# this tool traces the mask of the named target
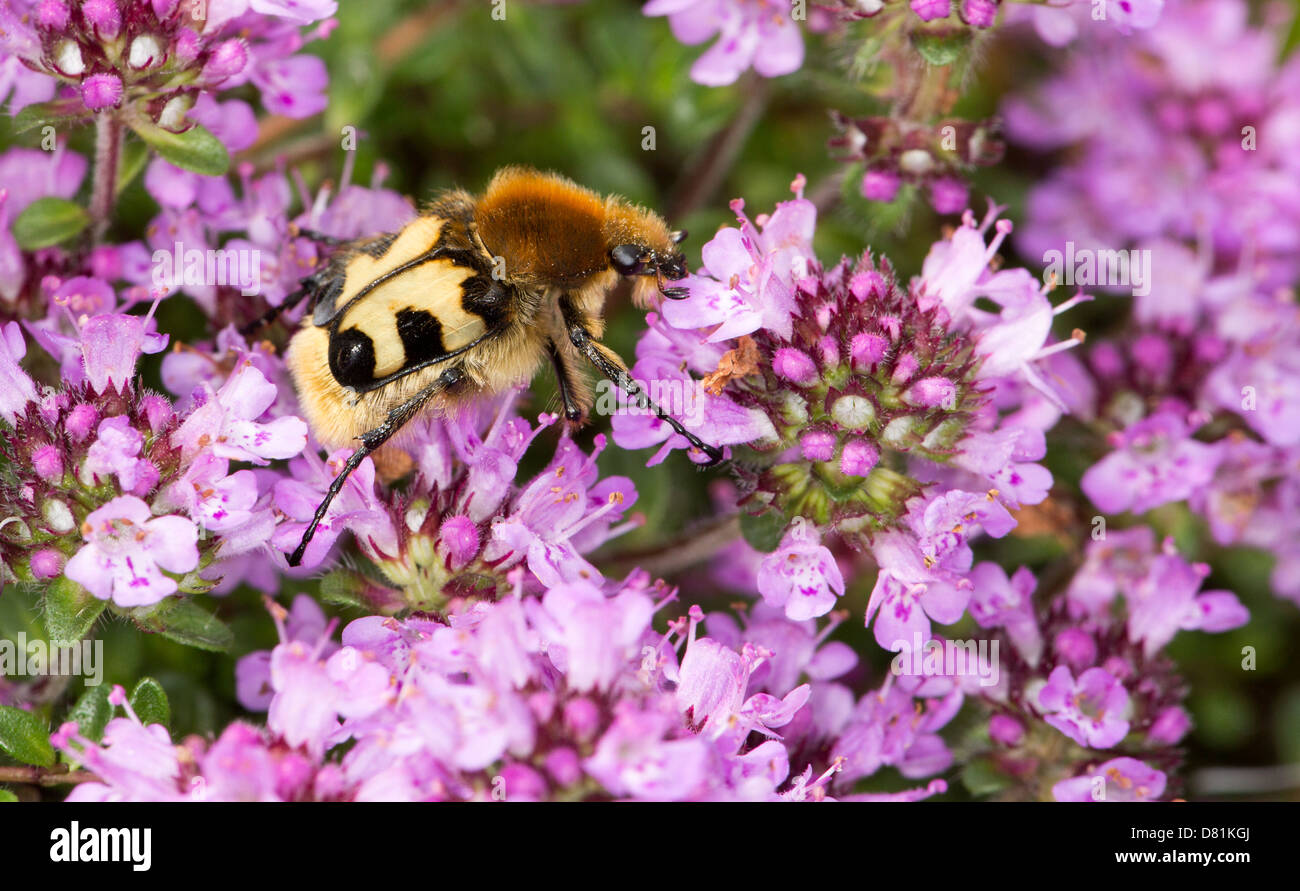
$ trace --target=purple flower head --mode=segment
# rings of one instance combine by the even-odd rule
[[[253,470],[243,470],[229,473],[229,462],[206,451],[198,455],[182,477],[169,488],[169,498],[182,507],[201,528],[216,532],[238,529],[252,519],[253,509],[258,499],[258,484]]]
[[[691,295],[683,300],[666,302],[662,309],[665,322],[676,328],[713,328],[707,340],[716,342],[752,333],[762,326],[783,337],[790,337],[795,285],[816,261],[811,245],[817,208],[802,196],[802,178],[796,182],[796,199],[779,203],[771,215],[759,216],[757,228],[744,213],[744,201],[732,202],[741,227],[722,229],[703,249],[703,270],[685,281]]]
[[[180,761],[166,728],[158,724],[144,725],[130,705],[121,687],[114,687],[109,704],[124,707],[128,717],[113,717],[105,727],[101,742],[97,744],[80,735],[76,723],[64,724],[51,738],[51,744],[94,773],[100,781],[79,784],[68,797],[68,801],[114,801],[129,800],[164,801],[181,799],[178,783],[181,773]]]
[[[1076,680],[1068,667],[1061,665],[1053,670],[1046,685],[1038,693],[1037,704],[1047,722],[1080,745],[1101,749],[1111,748],[1121,741],[1129,731],[1130,723],[1128,719],[1129,695],[1123,684],[1103,668],[1088,668]]]
[[[118,314],[94,316],[85,323],[81,330],[80,345],[86,379],[94,390],[103,393],[110,387],[120,390],[130,385],[135,376],[135,366],[141,353],[157,353],[166,347],[168,336],[149,332],[153,322],[152,313],[145,317]]]
[[[1186,499],[1213,479],[1221,450],[1190,438],[1191,432],[1183,419],[1175,412],[1166,410],[1138,422],[1112,439],[1116,449],[1087,471],[1080,486],[1098,508],[1108,513],[1120,513],[1126,510],[1141,513],[1165,503]]]
[[[1052,789],[1054,798],[1058,801],[1148,801],[1157,800],[1165,794],[1166,778],[1164,773],[1136,759],[1129,757],[1119,757],[1100,764],[1093,770],[1083,775],[1056,783]]]
[[[691,371],[706,373],[715,369],[724,351],[698,336],[667,327],[654,313],[647,317],[650,328],[637,345],[637,360],[632,369],[633,378],[647,383],[652,396],[658,388],[669,394],[682,393],[681,405],[670,404],[668,410],[676,408],[679,422],[702,440],[724,448],[731,444],[771,439],[773,433],[771,424],[761,411],[741,406],[729,397],[713,393],[705,383],[692,376]],[[673,449],[687,449],[692,460],[705,461],[707,457],[690,446],[689,442],[651,412],[639,408],[633,402],[620,400],[611,422],[615,442],[623,448],[634,449],[663,444],[646,464],[651,467],[662,462]],[[683,351],[692,356],[684,368],[681,358]]]
[[[1038,582],[1028,568],[1022,566],[1008,579],[1005,571],[995,563],[983,562],[974,567],[969,576],[973,585],[969,611],[980,626],[986,628],[1003,627],[1024,660],[1031,665],[1036,665],[1042,652],[1043,642],[1034,611],[1033,594]]]
[[[483,556],[503,569],[525,560],[530,572],[547,587],[583,581],[602,582],[602,574],[581,555],[616,534],[616,525],[636,500],[636,492],[628,478],[612,477],[597,482],[596,457],[604,446],[604,437],[599,436],[594,454],[586,456],[568,436],[561,440],[550,466],[513,499],[508,515],[494,522]]]
[[[1166,541],[1164,552],[1153,559],[1146,574],[1128,594],[1129,604],[1128,636],[1133,643],[1143,643],[1145,655],[1150,656],[1162,649],[1179,630],[1199,630],[1221,632],[1242,626],[1249,621],[1250,613],[1231,591],[1210,591],[1198,594],[1205,577],[1210,573],[1208,565],[1187,563],[1176,551],[1171,541]]]
[[[886,766],[896,767],[906,778],[916,779],[942,772],[952,763],[952,755],[937,732],[951,720],[960,708],[963,696],[956,688],[925,690],[910,685],[910,680],[892,677],[885,687],[862,697],[837,734],[831,750],[831,759],[841,761],[841,770],[835,782],[849,784]]]
[[[314,643],[287,639],[272,651],[270,666],[271,685],[276,691],[269,706],[268,727],[281,736],[292,746],[304,746],[314,757],[319,758],[338,729],[340,717],[364,717],[384,705],[391,694],[387,670],[354,649],[345,646],[324,659],[322,649],[328,638],[327,633]]]
[[[90,513],[80,529],[85,543],[68,562],[65,571],[68,578],[80,584],[101,600],[110,600],[122,607],[148,606],[177,591],[177,582],[163,572],[184,574],[198,567],[197,530],[189,520],[175,516],[153,517],[147,504],[132,495],[122,495]]]
[[[144,443],[144,435],[131,426],[131,420],[123,415],[105,420],[100,423],[96,440],[91,444],[86,459],[81,468],[82,479],[92,486],[102,477],[115,474],[123,492],[143,496],[153,489],[159,478],[159,470],[146,459],[139,457]]]
[[[553,643],[548,649],[548,657],[565,672],[569,686],[580,692],[609,688],[626,669],[627,664],[639,654],[642,637],[649,626],[654,608],[649,598],[640,592],[628,591],[611,598],[590,584],[580,582],[575,584],[562,584],[548,591],[541,602],[546,618],[539,625]]]
[[[0,329],[0,417],[12,425],[28,403],[34,401],[37,396],[34,384],[19,363],[26,353],[26,345],[19,322],[9,322]]]
[[[783,609],[789,619],[799,621],[825,615],[834,607],[837,598],[843,596],[845,588],[843,577],[832,553],[820,543],[815,526],[805,521],[795,523],[774,552],[762,561],[757,581],[759,592],[770,605]]]
[[[674,36],[684,44],[693,45],[704,42],[717,35],[718,41],[696,61],[691,69],[691,79],[708,86],[723,86],[732,83],[750,67],[764,77],[776,77],[793,72],[802,65],[804,53],[802,37],[788,7],[769,0],[750,2],[743,0],[651,0],[642,8],[646,16],[667,15]]]
[[[277,399],[276,387],[252,364],[246,362],[240,366],[215,393],[206,385],[204,401],[183,423],[173,437],[173,444],[179,446],[186,457],[193,457],[206,449],[218,457],[261,464],[298,455],[306,445],[307,429],[305,422],[295,416],[282,416],[264,423],[259,420]]]
[[[321,656],[327,658],[340,647],[329,639],[329,625],[323,612],[311,597],[301,594],[294,598],[291,609],[286,615],[280,606],[271,606],[284,641],[297,641],[314,645],[321,642]],[[267,711],[274,696],[270,671],[272,651],[262,650],[250,653],[239,660],[236,667],[237,698],[242,706],[251,711]]]

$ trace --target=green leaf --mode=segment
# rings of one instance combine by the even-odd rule
[[[51,767],[55,760],[55,753],[49,741],[49,729],[44,719],[34,714],[15,707],[0,706],[0,748],[21,763],[42,767]]]
[[[0,788],[0,803],[17,802],[18,800],[16,794],[9,790]]]
[[[170,598],[148,611],[136,610],[131,613],[136,621],[148,630],[157,632],[171,640],[201,649],[224,652],[232,646],[234,637],[230,629],[215,617],[187,598]]]
[[[131,707],[144,724],[160,724],[165,727],[169,725],[171,715],[169,701],[161,684],[150,676],[139,680],[130,696]]]
[[[972,41],[971,32],[965,29],[954,31],[916,31],[911,34],[911,40],[915,48],[928,63],[934,66],[950,65],[958,60],[969,47]]]
[[[99,741],[106,725],[113,715],[113,707],[109,702],[110,686],[101,684],[87,688],[83,694],[65,716],[64,720],[77,723],[80,734],[95,742]]]
[[[769,553],[775,551],[780,543],[787,525],[787,520],[781,512],[773,509],[757,516],[741,513],[740,518],[740,526],[743,537],[750,545],[760,552]]]
[[[50,584],[46,593],[44,615],[45,627],[50,640],[71,643],[82,640],[90,630],[109,602],[95,597],[79,584],[61,575]]]
[[[1010,779],[1004,774],[996,770],[990,761],[984,758],[978,758],[966,764],[961,773],[962,783],[972,796],[983,797],[996,793],[1010,784]]]
[[[27,206],[13,223],[12,232],[20,248],[24,250],[34,250],[58,244],[78,234],[90,223],[89,213],[78,204],[66,199],[54,197],[43,197]]]
[[[330,572],[322,578],[319,592],[321,601],[329,604],[361,608],[366,609],[368,605],[362,594],[366,589],[368,584],[366,579],[358,574],[344,569],[337,569]]]
[[[118,196],[131,184],[144,168],[149,156],[148,147],[142,142],[127,140],[124,145],[119,161],[115,187],[115,192]]]
[[[70,128],[81,123],[91,115],[79,98],[72,99],[58,99],[26,106],[13,117],[13,128],[15,133],[21,133],[45,125]]]
[[[199,174],[215,176],[224,174],[229,167],[230,159],[226,147],[210,132],[198,124],[183,133],[174,133],[149,122],[137,122],[132,125],[136,133],[163,158],[176,166]]]

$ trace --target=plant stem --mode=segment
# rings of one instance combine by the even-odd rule
[[[741,537],[739,518],[734,516],[715,519],[704,525],[691,530],[684,535],[648,549],[643,549],[612,555],[607,564],[614,567],[610,575],[625,574],[634,567],[640,567],[655,576],[667,576],[706,561],[724,547]]]
[[[745,95],[744,102],[733,117],[697,155],[695,161],[682,177],[670,202],[669,219],[678,220],[707,201],[720,186],[733,165],[750,134],[761,118],[770,97],[770,89],[767,80],[750,72],[745,75],[739,86]]]
[[[116,196],[117,176],[123,138],[123,125],[118,115],[113,112],[99,114],[96,119],[96,133],[93,187],[90,209],[92,223],[91,236],[93,244],[99,245],[110,223]]]
[[[0,783],[15,783],[48,786],[66,785],[98,780],[97,776],[88,771],[82,770],[73,771],[65,764],[59,764],[51,768],[29,767],[0,767]]]

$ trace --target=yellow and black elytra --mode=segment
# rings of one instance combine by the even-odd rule
[[[361,443],[330,487],[289,563],[296,566],[347,475],[414,417],[425,412],[446,413],[468,397],[501,391],[531,379],[547,360],[554,366],[567,422],[582,424],[593,394],[580,369],[583,359],[717,463],[722,450],[700,440],[652,402],[631,378],[622,360],[601,342],[604,301],[621,276],[637,277],[632,296],[643,307],[657,294],[679,300],[686,290],[664,286],[687,275],[679,244],[685,233],[672,233],[659,216],[619,198],[601,196],[558,175],[513,167],[498,171],[481,198],[460,190],[446,193],[399,232],[344,245],[324,268],[302,282],[302,291],[284,302],[310,299],[313,307],[289,345],[286,358],[305,416],[322,445],[332,448]]]

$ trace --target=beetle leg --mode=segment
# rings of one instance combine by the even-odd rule
[[[555,371],[558,389],[564,411],[564,416],[567,421],[575,426],[581,425],[585,417],[584,407],[577,402],[576,393],[576,388],[571,377],[572,371],[562,355],[558,346],[554,341],[548,341],[547,347],[549,355]]]
[[[687,440],[694,447],[705,453],[709,459],[705,466],[711,466],[723,460],[723,451],[718,447],[704,442],[690,432],[676,419],[653,402],[619,362],[612,358],[612,353],[592,335],[587,321],[566,295],[560,298],[560,306],[566,328],[572,343],[600,372],[612,381],[641,407],[649,410]]]
[[[446,370],[433,382],[404,403],[391,410],[383,424],[359,436],[361,444],[352,454],[339,474],[334,478],[299,544],[288,560],[290,566],[300,566],[305,550],[325,516],[331,503],[341,490],[347,479],[365,458],[385,443],[416,415],[429,399],[459,383],[467,377],[462,365],[458,364]]]

